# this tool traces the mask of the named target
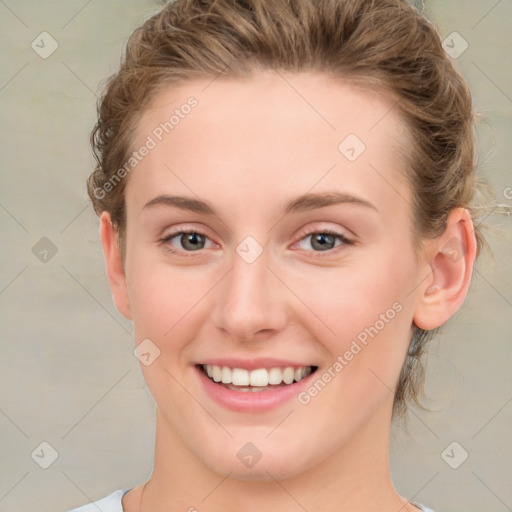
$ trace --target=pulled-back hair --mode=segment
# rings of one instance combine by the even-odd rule
[[[257,68],[295,72],[316,71],[388,96],[406,122],[411,142],[405,155],[407,174],[413,195],[413,218],[418,240],[435,237],[443,232],[449,212],[456,207],[466,207],[474,216],[475,162],[474,119],[470,91],[444,51],[438,32],[429,20],[405,0],[174,0],[134,31],[129,40],[120,70],[108,80],[104,93],[98,104],[98,121],[91,135],[91,142],[98,164],[89,179],[88,190],[96,212],[109,211],[123,252],[126,221],[124,192],[127,176],[115,186],[106,186],[127,161],[133,149],[133,135],[143,111],[160,90],[192,80],[218,77],[249,77]],[[418,401],[424,378],[424,369],[421,358],[432,332],[416,328],[395,394],[394,413],[404,413],[407,399]],[[484,241],[475,227],[478,246]]]

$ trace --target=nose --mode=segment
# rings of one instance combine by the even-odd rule
[[[268,268],[270,262],[267,256],[268,251],[264,251],[256,260],[251,262],[247,261],[237,253],[233,254],[231,270],[217,287],[217,293],[212,319],[216,327],[237,341],[248,342],[267,339],[285,327],[289,314],[288,301],[289,297],[282,282],[275,276],[275,270]]]

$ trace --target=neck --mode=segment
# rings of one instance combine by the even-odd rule
[[[391,413],[385,409],[369,421],[361,431],[344,446],[317,465],[296,476],[278,481],[269,476],[267,481],[242,481],[219,474],[207,466],[187,447],[162,414],[157,410],[157,421],[154,470],[150,479],[145,485],[140,512],[182,511],[211,512],[254,512],[264,510],[296,511],[302,508],[308,511],[337,512],[419,511],[397,494],[391,481],[389,466],[389,444]],[[383,420],[388,428],[382,428]]]

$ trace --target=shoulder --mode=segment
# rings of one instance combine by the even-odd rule
[[[123,512],[122,501],[122,497],[131,489],[122,489],[116,491],[105,497],[99,500],[83,506],[74,509],[67,512],[98,512],[98,510],[105,512]]]

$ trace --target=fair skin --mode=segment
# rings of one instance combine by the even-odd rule
[[[141,365],[144,377],[158,405],[154,470],[148,482],[123,496],[125,512],[150,511],[253,512],[266,510],[322,512],[418,511],[396,492],[391,481],[388,460],[393,394],[415,324],[429,330],[446,322],[461,305],[468,290],[476,249],[470,214],[460,207],[451,212],[445,233],[433,240],[424,241],[416,253],[411,207],[411,192],[403,174],[402,147],[407,144],[405,125],[387,99],[314,73],[280,75],[271,71],[246,80],[193,81],[159,93],[139,122],[133,148],[140,147],[151,132],[192,95],[199,103],[131,172],[126,190],[127,220],[125,261],[121,255],[108,213],[101,215],[101,235],[110,286],[118,310],[134,323],[136,344],[148,338],[160,349],[160,356],[149,366]],[[307,405],[293,398],[263,411],[236,411],[216,401],[206,391],[196,365],[213,358],[273,358],[319,369],[296,386],[297,392],[307,390],[350,346],[355,339],[398,302],[400,309]],[[300,195],[335,191],[353,197],[350,201],[284,214],[283,205]],[[161,195],[185,196],[206,202],[217,214],[186,211],[162,202],[144,206]],[[346,135],[355,133],[367,149],[351,163],[337,148]],[[235,249],[249,235],[257,241],[263,252],[249,264]],[[250,441],[263,456],[252,468],[242,464],[236,453]],[[353,243],[334,237],[328,250],[321,251],[312,233],[320,233],[332,229]],[[204,235],[199,250],[192,250],[185,237],[174,235],[186,227]],[[453,248],[465,247],[455,258]]]

